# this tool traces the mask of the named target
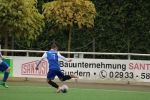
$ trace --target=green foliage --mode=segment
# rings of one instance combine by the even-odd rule
[[[72,51],[82,51],[86,52],[87,51],[92,52],[93,50],[93,44],[94,44],[93,40],[95,39],[95,51],[98,52],[123,52],[150,53],[150,38],[149,40],[150,34],[150,19],[149,21],[150,15],[150,0],[91,0],[94,4],[96,8],[97,16],[94,23],[94,27],[92,28],[82,27],[85,25],[81,25],[82,29],[78,29],[79,24],[76,23],[75,20],[71,19],[72,14],[67,14],[64,12],[71,12],[69,8],[69,10],[64,9],[62,10],[56,10],[58,3],[56,3],[56,1],[57,0],[53,1],[53,13],[49,11],[47,6],[51,4],[46,2],[50,2],[53,0],[41,0],[41,2],[45,2],[44,9],[45,14],[43,13],[46,18],[46,26],[43,33],[39,35],[32,46],[36,49],[48,50],[49,48],[49,43],[54,39],[58,42],[59,42],[61,46],[61,50],[67,51],[67,46],[68,34],[63,34],[68,32],[68,30],[58,31],[57,27],[54,26],[58,25],[54,23],[57,22],[61,26],[63,25],[61,21],[59,21],[55,20],[60,18],[55,17],[50,15],[53,14],[59,15],[59,12],[62,11],[64,15],[68,17],[70,19],[65,18],[67,17],[61,16],[63,17],[59,20],[66,20],[63,22],[68,23],[68,24],[64,24],[65,26],[70,25],[75,25],[72,29],[72,36],[73,40],[71,45],[72,47]],[[43,3],[38,3],[39,5],[37,6],[42,6]],[[17,45],[15,47],[20,49],[22,48]],[[70,24],[70,20],[68,19],[75,21]],[[85,21],[79,21],[83,23]],[[23,45],[26,42],[22,42]],[[59,33],[60,34],[55,34],[55,33]],[[67,0],[63,0],[64,2]],[[59,5],[61,1],[59,1]],[[66,5],[70,5],[69,3]],[[0,29],[2,31],[3,28]],[[15,41],[18,43],[20,42]],[[74,0],[75,3],[76,0]],[[27,46],[23,46],[25,47],[23,49]],[[60,4],[63,5],[65,4]],[[46,11],[47,8],[47,13]],[[21,40],[24,41],[26,40]]]
[[[90,32],[94,34],[95,34],[96,44],[96,51],[107,52],[127,52],[146,53],[150,53],[150,50],[148,45],[150,45],[150,41],[148,38],[150,35],[149,28],[150,30],[150,20],[148,20],[150,15],[150,13],[148,13],[150,10],[150,1],[148,0],[142,1],[144,0],[115,0],[117,1],[109,0],[93,0],[95,4],[97,11],[98,15],[95,21],[95,23],[94,30]]]
[[[96,10],[94,4],[89,0],[56,0],[51,2],[43,4],[43,13],[45,17],[46,21],[51,23],[58,27],[60,29],[68,28],[68,34],[69,32],[68,37],[69,35],[68,42],[68,51],[70,51],[71,47],[71,43],[72,31],[71,31],[74,26],[78,26],[79,28],[83,28],[85,25],[88,28],[90,28],[94,26],[94,19],[96,15]]]
[[[14,35],[19,38],[20,38],[24,37],[33,40],[31,39],[35,39],[38,34],[42,31],[42,27],[44,26],[43,18],[44,18],[38,11],[35,6],[36,6],[36,1],[34,0],[0,0],[0,30],[1,30],[0,34],[2,35],[6,34],[10,34]]]
[[[57,0],[47,3],[46,2],[43,6],[43,13],[45,17],[48,22],[54,23],[58,26],[60,27],[58,28],[67,27],[73,27],[74,25],[78,25],[79,28],[82,28],[84,26],[89,27],[93,27],[94,25],[94,19],[96,15],[96,12],[94,4],[89,0]]]

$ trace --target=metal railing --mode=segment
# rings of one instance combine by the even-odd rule
[[[99,55],[104,56],[102,55],[109,56],[125,56],[128,58],[126,59],[131,59],[131,56],[137,56],[146,57],[150,57],[150,54],[146,54],[132,53],[112,53],[98,52],[74,52],[60,51],[61,54],[72,54],[74,58],[84,58],[85,55]],[[25,56],[31,56],[30,53],[38,53],[36,54],[40,53],[44,53],[46,51],[34,50],[17,50],[5,49],[1,49],[0,51],[3,52],[19,53],[25,53]],[[91,58],[93,58],[92,56]]]

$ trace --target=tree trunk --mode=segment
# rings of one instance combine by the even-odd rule
[[[4,41],[4,49],[8,49],[8,34],[7,32],[4,36],[5,40]],[[7,52],[4,52],[4,55],[7,56]]]
[[[93,52],[95,52],[95,38],[93,38],[93,45],[92,43],[93,48]],[[93,58],[95,58],[95,54],[93,54]]]
[[[68,46],[68,52],[72,51],[71,50],[71,36],[72,32],[71,34],[71,28],[69,28],[69,33]],[[70,58],[70,53],[68,53],[68,58]]]
[[[12,35],[12,40],[10,41],[12,41],[11,45],[11,49],[15,50],[14,49],[14,35]],[[11,55],[14,56],[14,52],[13,51]]]

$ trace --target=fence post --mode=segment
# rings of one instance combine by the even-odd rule
[[[131,56],[129,52],[128,55],[128,60],[131,60]]]
[[[29,57],[29,53],[30,52],[26,51],[26,57]],[[25,81],[28,81],[28,77],[25,77]]]

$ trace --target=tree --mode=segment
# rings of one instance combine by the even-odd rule
[[[71,47],[71,39],[72,29],[74,26],[78,26],[79,28],[83,28],[85,25],[88,28],[90,28],[94,26],[94,19],[96,15],[96,10],[94,4],[89,0],[56,0],[51,2],[43,4],[43,14],[45,17],[47,22],[53,23],[55,25],[60,29],[64,29],[64,28],[68,30],[69,35],[68,44],[68,51],[70,51]]]
[[[40,14],[36,8],[36,3],[38,3],[34,0],[0,0],[0,32],[1,36],[5,37],[5,47],[3,48],[7,48],[8,42],[8,36],[14,36],[21,39],[23,37],[24,37],[30,40],[35,39],[37,35],[41,32],[43,27],[44,27],[44,22],[43,20],[44,16]]]

